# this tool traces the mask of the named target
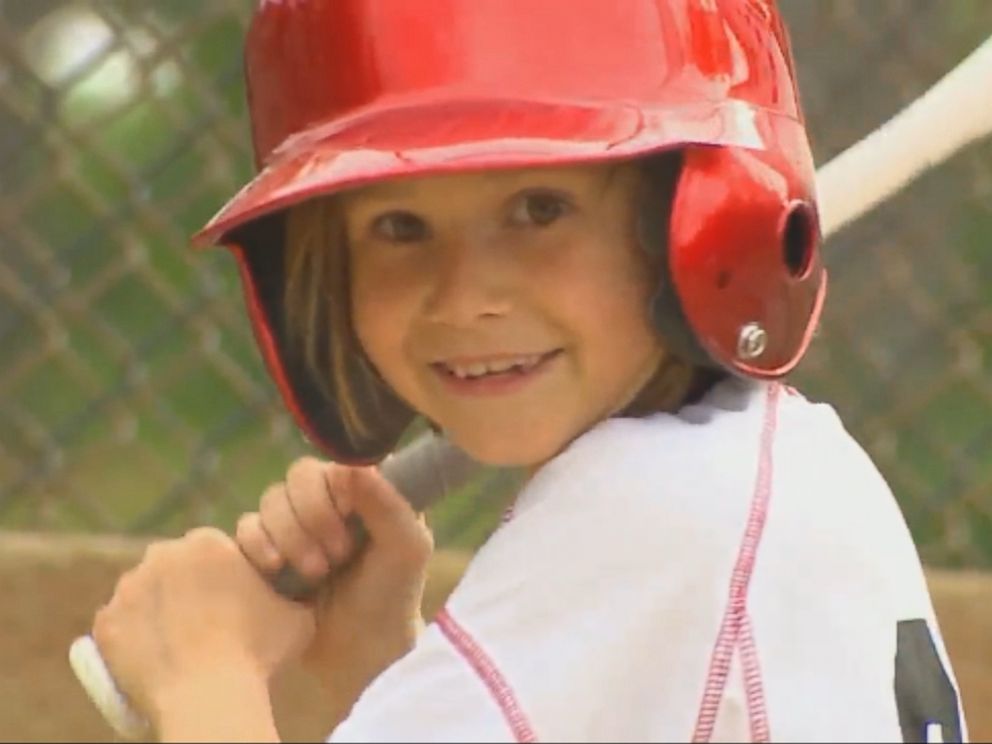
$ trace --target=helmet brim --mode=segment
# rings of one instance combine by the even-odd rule
[[[389,179],[478,170],[565,165],[627,158],[688,144],[717,145],[764,149],[768,118],[783,116],[737,101],[659,109],[627,104],[487,100],[481,101],[380,106],[329,126],[314,126],[284,142],[255,177],[225,205],[192,239],[195,246],[223,243],[227,233],[255,219],[312,198]]]

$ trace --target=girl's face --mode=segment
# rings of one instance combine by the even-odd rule
[[[360,344],[387,383],[412,407],[442,428],[457,444],[484,463],[533,467],[552,457],[585,430],[627,405],[655,371],[663,352],[646,314],[654,283],[634,234],[634,205],[639,176],[634,165],[591,165],[436,176],[382,183],[348,193],[343,200],[350,256],[353,321]]]

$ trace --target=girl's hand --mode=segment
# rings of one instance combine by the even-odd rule
[[[175,708],[193,703],[201,711],[211,711],[209,696],[216,695],[218,711],[225,691],[234,688],[258,691],[267,698],[267,682],[275,670],[311,643],[315,627],[312,609],[277,596],[244,557],[235,542],[221,531],[200,527],[180,538],[151,544],[139,565],[121,577],[111,601],[96,613],[92,634],[120,689],[161,729],[164,719],[178,712]]]
[[[421,605],[433,540],[424,520],[375,468],[332,464],[304,457],[291,465],[285,482],[270,487],[262,497],[259,512],[245,514],[238,523],[237,539],[243,551],[262,573],[272,575],[287,562],[310,581],[323,581],[314,601],[317,629],[314,641],[304,654],[304,662],[324,685],[338,720],[343,719],[358,697],[377,675],[411,649],[423,625]],[[344,522],[350,515],[358,515],[368,532],[368,542],[359,552]]]

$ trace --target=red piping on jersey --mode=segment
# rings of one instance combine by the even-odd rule
[[[520,708],[514,692],[495,664],[469,633],[453,618],[445,607],[436,615],[435,622],[441,631],[457,651],[469,664],[487,688],[501,711],[517,742],[538,742],[537,738],[526,716]]]
[[[760,665],[754,640],[750,615],[745,614],[742,628],[739,650],[743,673],[745,690],[751,733],[751,742],[770,742],[770,729],[765,701]]]
[[[755,488],[744,536],[732,574],[727,606],[712,656],[703,696],[692,738],[692,742],[709,742],[712,737],[718,712],[726,686],[734,650],[740,650],[752,741],[765,743],[771,739],[760,669],[747,608],[747,593],[767,515],[772,485],[773,449],[778,417],[778,402],[781,390],[780,383],[768,385]]]

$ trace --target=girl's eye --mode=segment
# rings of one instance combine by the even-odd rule
[[[569,213],[573,207],[567,198],[562,195],[552,192],[534,192],[522,195],[518,200],[514,207],[511,220],[514,224],[525,226],[548,226]]]
[[[405,243],[422,241],[430,236],[430,228],[424,220],[413,213],[400,211],[385,213],[375,218],[371,225],[371,231],[374,236],[392,242]]]

